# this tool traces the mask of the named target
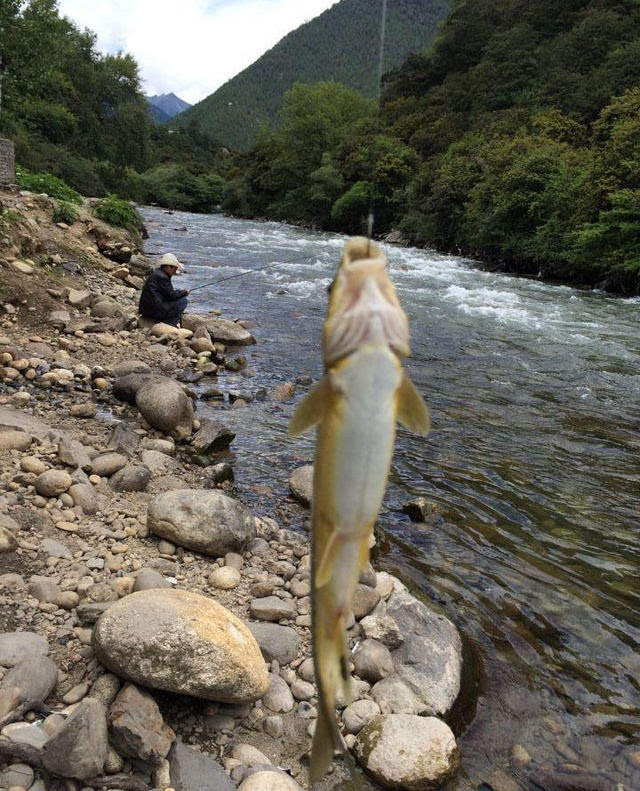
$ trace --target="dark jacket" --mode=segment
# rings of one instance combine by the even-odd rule
[[[144,317],[156,319],[162,319],[175,310],[175,302],[179,299],[186,296],[187,291],[174,289],[169,275],[161,267],[153,270],[147,278],[142,290],[139,303],[139,313]]]

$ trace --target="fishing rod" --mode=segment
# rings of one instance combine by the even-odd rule
[[[232,279],[242,277],[257,272],[270,270],[284,264],[296,263],[305,260],[309,260],[317,256],[314,255],[306,255],[304,256],[298,257],[268,265],[259,267],[255,269],[251,269],[244,272],[234,274],[198,285],[190,289],[190,292]]]

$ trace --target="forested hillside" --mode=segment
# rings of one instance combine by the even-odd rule
[[[277,125],[284,95],[296,82],[313,83],[320,81],[334,81],[353,89],[367,97],[376,97],[378,88],[378,62],[382,0],[342,0],[321,15],[289,34],[252,65],[183,115],[178,123],[195,123],[233,149],[244,150],[254,141],[257,131]],[[430,44],[438,27],[450,8],[451,0],[388,0],[387,26],[383,67],[385,71],[401,64],[410,53],[422,51]]]

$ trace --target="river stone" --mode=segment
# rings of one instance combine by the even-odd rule
[[[64,438],[60,443],[58,449],[58,458],[64,464],[76,468],[81,468],[85,470],[91,469],[92,463],[84,446],[80,441]]]
[[[62,726],[46,743],[42,755],[44,768],[58,776],[78,778],[82,780],[101,775],[108,753],[108,738],[105,706],[98,701],[89,697],[80,702]]]
[[[201,427],[198,431],[191,439],[191,446],[199,455],[206,455],[213,452],[218,452],[227,449],[235,437],[235,433],[223,425],[210,419],[204,418],[201,422]]]
[[[147,364],[142,361],[133,359],[135,360],[127,360],[117,363],[113,367],[113,372],[115,377],[119,378],[132,373],[151,373],[151,369],[148,364]]]
[[[110,477],[121,469],[126,466],[128,460],[127,456],[114,452],[109,452],[95,457],[92,462],[92,470],[93,474],[103,477]]]
[[[14,688],[19,690],[19,695],[21,700],[35,699],[44,702],[56,686],[58,679],[58,668],[52,660],[45,656],[35,656],[24,659],[15,665],[5,676],[0,684],[0,689]]]
[[[274,659],[282,666],[287,665],[297,657],[300,646],[300,639],[296,631],[290,627],[273,623],[254,623],[250,622],[247,625],[259,645],[266,662],[271,663]]]
[[[146,590],[150,590],[160,588],[171,588],[171,583],[164,576],[154,569],[143,567],[136,574],[134,586],[134,592]]]
[[[33,441],[33,437],[28,433],[21,431],[2,431],[0,434],[0,450],[16,450],[23,451],[27,450]]]
[[[368,638],[362,641],[353,652],[352,659],[354,663],[356,675],[361,678],[372,683],[376,683],[385,677],[394,673],[395,669],[391,653],[387,647],[379,641]]]
[[[267,771],[256,772],[245,779],[239,787],[237,791],[303,791],[301,786],[290,776],[278,771]]]
[[[396,581],[394,591],[387,602],[381,602],[370,616],[391,618],[404,638],[402,644],[392,651],[395,672],[378,682],[371,691],[372,696],[379,704],[383,713],[400,713],[444,716],[452,707],[459,693],[462,665],[462,648],[460,636],[454,625],[444,616],[432,610],[410,594],[402,584]]]
[[[371,612],[376,606],[380,600],[380,594],[374,588],[362,584],[358,584],[355,590],[352,608],[353,613],[356,620],[360,620]]]
[[[0,553],[16,551],[18,545],[18,539],[8,529],[0,525]]]
[[[150,331],[153,336],[158,337],[168,336],[174,338],[180,338],[189,339],[194,334],[190,330],[161,322],[160,322],[153,325]]]
[[[222,557],[228,552],[241,550],[247,542],[255,536],[255,524],[251,515],[241,503],[215,490],[183,490],[165,492],[153,498],[148,507],[147,524],[151,533],[181,546],[216,557]]]
[[[96,491],[90,483],[75,483],[68,491],[74,502],[74,505],[81,507],[84,513],[88,515],[94,515],[98,510],[98,501]]]
[[[119,304],[114,300],[107,298],[101,298],[91,307],[91,315],[96,318],[111,318],[117,316],[122,315],[123,310]]]
[[[273,673],[269,673],[269,687],[263,697],[263,705],[274,713],[289,712],[294,708],[295,702],[291,691],[285,680],[280,676]]]
[[[195,332],[199,326],[205,325],[212,340],[217,342],[235,344],[248,344],[255,343],[253,336],[243,327],[239,324],[230,320],[208,315],[186,314],[182,316],[182,322],[183,326]]]
[[[94,631],[94,650],[99,661],[117,675],[144,686],[216,701],[243,704],[259,699],[267,689],[268,683],[266,666],[257,643],[244,623],[220,604],[201,595],[183,590],[154,589],[134,593],[116,602],[99,618]]]
[[[306,465],[295,470],[290,476],[289,483],[291,491],[294,497],[307,507],[311,506],[313,491],[313,465]]]
[[[347,733],[356,734],[371,720],[380,715],[380,707],[373,701],[366,699],[355,701],[345,708],[342,714],[344,729]]]
[[[110,487],[115,491],[120,492],[138,492],[146,490],[151,479],[151,472],[145,465],[127,465],[112,476],[109,482]]]
[[[211,587],[223,590],[230,590],[238,586],[241,581],[241,573],[236,569],[228,566],[224,566],[214,570],[209,577],[209,584]]]
[[[173,380],[168,378],[164,378],[145,383],[137,390],[135,402],[140,412],[149,425],[167,434],[173,433],[182,438],[190,436],[193,428],[194,412],[192,401],[183,388]]]
[[[235,791],[235,786],[221,766],[211,757],[185,745],[181,741],[176,740],[169,754],[170,768],[170,780],[175,791]]]
[[[276,596],[268,596],[262,598],[254,599],[250,602],[249,609],[250,615],[258,620],[269,621],[278,621],[282,619],[291,619],[296,617],[297,613],[297,608],[295,602],[290,599],[282,599]]]
[[[137,392],[146,384],[150,382],[161,381],[166,378],[164,376],[143,372],[134,372],[119,377],[114,380],[112,387],[114,397],[119,400],[124,401],[135,406]]]
[[[450,728],[444,722],[433,717],[422,717],[404,714],[390,714],[377,717],[366,725],[358,734],[355,745],[355,753],[359,762],[376,781],[386,788],[408,791],[430,791],[441,786],[455,774],[460,764],[460,752]]]
[[[175,738],[175,733],[164,721],[158,705],[149,693],[142,691],[132,684],[127,684],[118,694],[108,711],[109,739],[120,755],[139,759],[154,766],[159,766],[167,755]]]
[[[69,489],[73,482],[71,477],[67,472],[60,470],[52,469],[44,472],[37,477],[35,483],[36,492],[45,497],[56,497],[65,492]]]
[[[49,652],[49,646],[46,638],[35,633],[18,631],[16,632],[7,632],[0,634],[0,665],[6,667],[12,667],[17,664],[28,658],[47,655]]]
[[[13,788],[30,789],[34,780],[34,772],[32,768],[25,764],[12,764],[0,772],[0,787],[11,790]]]

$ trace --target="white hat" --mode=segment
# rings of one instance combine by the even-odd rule
[[[184,271],[184,266],[180,262],[175,255],[171,253],[167,253],[160,258],[158,262],[158,267],[168,266],[175,267],[179,273]]]

